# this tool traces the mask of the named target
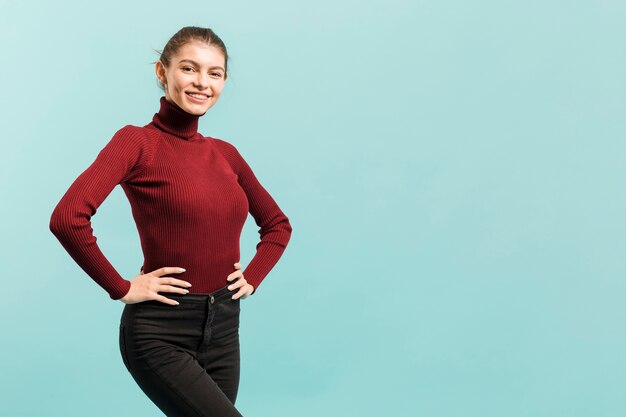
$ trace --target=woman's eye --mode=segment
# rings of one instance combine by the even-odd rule
[[[217,77],[221,78],[221,73],[217,72],[213,72],[212,74],[211,72],[211,75]]]
[[[182,67],[183,70],[187,71],[188,70],[192,70],[192,68],[190,67]]]

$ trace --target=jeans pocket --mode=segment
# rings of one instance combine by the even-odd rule
[[[126,333],[125,335],[126,330],[125,326],[122,322],[119,327],[119,347],[123,363],[129,372],[131,371],[130,363],[128,359],[127,349],[126,342]]]

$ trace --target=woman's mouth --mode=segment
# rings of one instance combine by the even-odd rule
[[[206,103],[210,97],[206,95],[186,92],[187,97],[189,97],[190,101],[201,104]]]

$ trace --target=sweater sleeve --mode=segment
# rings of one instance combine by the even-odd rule
[[[243,272],[246,281],[254,287],[253,295],[261,283],[281,257],[291,237],[292,228],[289,220],[266,189],[262,186],[250,167],[235,147],[227,142],[221,141],[228,160],[230,161],[238,177],[238,181],[247,196],[250,212],[259,228],[260,241],[256,246],[256,252]]]
[[[127,125],[117,131],[97,156],[90,166],[79,175],[62,197],[53,211],[50,219],[49,228],[76,263],[99,285],[108,292],[111,299],[116,300],[126,295],[130,289],[131,284],[121,276],[103,254],[96,241],[91,224],[91,218],[105,199],[112,191],[117,184],[129,181],[142,170],[147,156],[144,137],[135,126]]]

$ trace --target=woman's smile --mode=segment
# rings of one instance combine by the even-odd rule
[[[209,100],[211,96],[208,95],[203,93],[198,93],[186,92],[187,97],[193,102],[200,104],[204,104]]]

